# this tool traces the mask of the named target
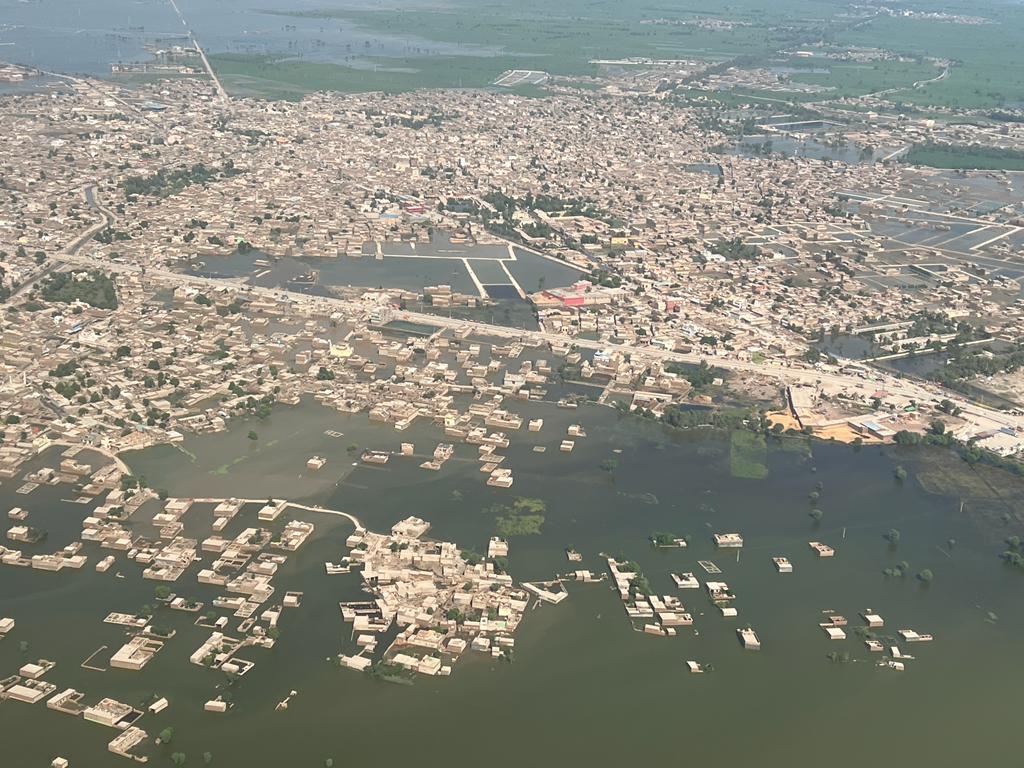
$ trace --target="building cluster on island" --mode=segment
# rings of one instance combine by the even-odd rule
[[[176,639],[176,631],[160,625],[160,612],[176,611],[194,615],[194,623],[210,633],[187,657],[192,664],[220,672],[231,680],[246,674],[257,664],[249,657],[274,647],[284,612],[301,607],[303,593],[279,590],[273,582],[278,571],[315,531],[314,523],[292,516],[345,515],[355,526],[339,564],[325,563],[327,575],[358,570],[369,599],[340,603],[341,618],[350,628],[350,638],[337,658],[339,666],[389,677],[402,674],[449,675],[464,652],[479,652],[501,661],[513,660],[516,631],[531,605],[560,603],[569,596],[564,582],[594,583],[605,578],[582,568],[548,581],[516,584],[506,570],[509,542],[492,536],[484,558],[448,542],[426,539],[429,523],[414,516],[395,523],[388,534],[374,533],[348,514],[279,500],[164,497],[126,481],[122,465],[74,445],[59,455],[59,472],[45,467],[22,476],[25,505],[9,509],[8,539],[23,537],[33,518],[31,495],[41,484],[70,485],[81,494],[76,500],[96,504],[82,521],[81,538],[55,554],[24,557],[19,550],[3,550],[4,565],[48,571],[85,568],[92,553],[109,551],[93,565],[97,572],[122,577],[129,567],[155,585],[155,603],[138,612],[110,611],[101,621],[123,633],[121,645],[101,646],[83,661],[82,669],[139,672]],[[60,686],[54,662],[39,658],[0,680],[0,700],[37,704],[114,729],[110,752],[143,762],[151,740],[141,718],[166,710],[169,700],[155,695],[142,709],[103,695]],[[612,583],[634,628],[648,635],[671,638],[702,615],[673,595],[656,595],[638,565],[606,556]],[[901,672],[912,658],[900,645],[931,641],[931,636],[905,627],[892,636],[880,634],[884,620],[867,608],[861,613],[865,627],[854,632],[870,654],[889,652],[877,665]],[[704,581],[707,598],[724,620],[737,619],[736,595],[712,560],[696,561],[710,578]],[[846,618],[830,609],[819,625],[831,641],[847,641]],[[710,539],[722,553],[741,550],[746,542],[738,532],[715,532]],[[209,606],[187,595],[187,575],[219,591]],[[762,640],[752,626],[740,624],[735,631],[743,649],[760,650]],[[207,712],[224,713],[233,705],[229,691],[222,690],[203,704]],[[688,538],[660,533],[651,538],[654,546],[687,550]],[[691,572],[670,574],[679,590],[698,590],[702,582]],[[818,558],[833,558],[836,550],[820,541],[809,541],[808,546]],[[794,573],[790,558],[775,555],[770,560],[780,574]],[[184,535],[186,516],[192,529],[209,526],[210,535],[200,539]],[[0,640],[16,630],[14,617],[0,617]],[[830,661],[849,662],[850,652],[829,651]],[[687,669],[698,674],[711,666],[689,659]],[[579,564],[583,555],[568,548],[567,560]],[[234,519],[237,534],[220,535]],[[569,430],[576,438],[586,433],[579,424]],[[286,709],[294,691],[277,706]]]
[[[29,506],[32,492],[42,484],[71,484],[80,494],[75,502],[96,504],[82,522],[80,538],[53,554],[23,555],[22,550],[0,547],[0,564],[49,571],[85,568],[94,552],[103,555],[95,561],[94,571],[123,579],[128,568],[155,584],[155,601],[138,612],[113,611],[101,620],[125,633],[121,645],[101,646],[82,663],[83,669],[140,671],[175,638],[176,632],[162,625],[158,614],[168,610],[192,614],[196,625],[209,631],[209,638],[188,656],[191,663],[219,671],[231,678],[242,676],[256,665],[239,654],[250,648],[272,648],[279,631],[278,624],[285,610],[301,606],[302,592],[278,591],[273,579],[290,554],[296,552],[316,529],[313,522],[292,517],[293,513],[322,511],[280,500],[161,498],[153,491],[121,482],[128,479],[118,464],[90,451],[94,464],[76,461],[84,449],[76,445],[62,452],[58,472],[45,468],[24,476],[21,489]],[[0,698],[32,704],[47,699],[46,707],[118,730],[108,749],[116,754],[143,761],[142,749],[150,735],[137,723],[145,712],[107,697],[89,705],[95,695],[41,679],[55,664],[42,661],[22,667],[17,674],[0,680]],[[26,536],[34,515],[21,506],[8,510],[7,519],[18,522],[6,531],[7,540],[38,544],[45,540],[45,531],[36,537]],[[197,583],[221,589],[210,605],[172,590],[187,591],[187,571]],[[257,525],[245,527],[228,539],[218,534],[248,505]],[[201,541],[184,535],[185,515],[211,530]],[[226,712],[233,702],[222,693],[204,703],[208,712]],[[0,638],[15,629],[14,618],[0,618]],[[157,700],[147,710],[155,714],[167,706],[166,698]]]
[[[613,585],[624,605],[627,615],[635,630],[658,637],[676,637],[679,627],[689,627],[695,624],[694,615],[676,595],[654,595],[647,579],[636,563],[618,560],[610,556],[606,558]],[[879,615],[868,609],[860,613],[864,626],[854,632],[871,654],[888,651],[888,658],[878,662],[878,666],[898,671],[904,671],[906,660],[915,658],[901,651],[900,642],[910,643],[927,642],[933,639],[930,634],[921,634],[911,629],[899,629],[895,636],[882,636],[876,631],[884,628],[884,621]],[[723,619],[734,619],[740,616],[735,604],[737,595],[724,580],[706,580],[704,584],[707,599]],[[826,610],[827,620],[818,623],[830,640],[847,641],[846,617]],[[717,550],[742,550],[745,539],[738,533],[712,533],[712,541]],[[741,623],[735,631],[740,643],[745,650],[761,650],[761,639],[753,627]],[[672,572],[671,577],[678,590],[700,590],[701,582],[693,572]],[[794,570],[792,562],[786,556],[775,556],[770,559],[778,574],[792,574]],[[819,558],[832,558],[836,550],[821,542],[808,541],[809,548]],[[711,560],[699,560],[698,564],[706,574],[715,577],[724,571]],[[826,655],[831,661],[846,662],[850,660],[850,653],[831,651]],[[692,673],[702,673],[708,670],[700,661],[688,660],[686,664]],[[685,538],[675,538],[673,546],[684,549],[688,546]],[[655,546],[665,546],[655,537]]]
[[[412,516],[394,525],[389,535],[357,530],[346,540],[353,561],[361,566],[364,586],[375,598],[371,601],[341,603],[342,616],[351,626],[359,653],[339,656],[340,665],[362,671],[371,667],[379,636],[396,626],[400,630],[380,657],[386,664],[427,675],[450,675],[453,663],[468,649],[490,653],[494,657],[512,658],[514,634],[532,598],[528,590],[514,584],[510,576],[495,567],[495,558],[507,556],[507,543],[492,539],[487,559],[467,559],[455,544],[423,539],[430,524]]]

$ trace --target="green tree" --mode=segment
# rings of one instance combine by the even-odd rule
[[[170,744],[173,739],[174,731],[172,727],[165,727],[159,734],[159,739],[162,744]]]

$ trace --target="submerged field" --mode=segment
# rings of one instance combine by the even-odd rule
[[[791,73],[794,82],[822,85],[829,90],[819,94],[775,94],[779,99],[801,101],[892,91],[891,98],[910,104],[961,107],[992,107],[1024,104],[1024,55],[1016,39],[1024,21],[1024,8],[991,1],[949,5],[947,13],[981,18],[990,23],[968,24],[939,19],[898,17],[884,14],[838,14],[835,4],[813,0],[785,0],[776,4],[744,0],[721,7],[681,8],[637,2],[571,0],[554,5],[536,0],[514,3],[456,1],[439,8],[411,4],[383,9],[337,5],[325,0],[320,8],[269,10],[269,15],[354,26],[369,36],[414,40],[401,55],[380,56],[369,43],[354,48],[349,61],[328,63],[295,58],[286,54],[216,56],[213,64],[233,89],[254,94],[294,96],[298,92],[315,89],[404,91],[421,88],[485,86],[507,69],[543,70],[555,75],[597,75],[596,61],[631,58],[696,60],[712,63],[734,60],[739,66],[772,68],[780,52],[824,45],[825,49],[877,48],[913,58],[909,61],[829,62],[826,72]],[[941,60],[953,62],[947,77],[942,75]],[[447,46],[440,53],[428,53],[430,44]]]
[[[825,12],[829,4],[810,0],[790,0],[768,7],[748,1],[731,3],[726,24],[716,28],[688,23],[717,14],[637,3],[573,0],[555,5],[534,0],[518,3],[456,1],[441,8],[412,4],[378,10],[361,7],[336,7],[326,0],[321,8],[302,10],[283,9],[267,11],[282,18],[354,26],[369,36],[415,40],[401,56],[379,56],[372,44],[354,47],[350,61],[326,62],[294,58],[286,53],[215,55],[210,60],[229,88],[243,94],[288,96],[319,89],[398,92],[423,88],[483,87],[491,84],[507,69],[541,70],[554,75],[596,75],[600,71],[596,61],[641,57],[656,59],[692,59],[716,62],[740,56],[765,55],[785,43],[791,32],[778,30],[773,26],[787,19],[802,24]],[[445,46],[444,53],[426,53],[432,44]]]
[[[909,164],[948,169],[979,170],[999,170],[1024,171],[1024,152],[1019,152],[985,147],[944,145],[934,144],[914,146],[902,159]]]
[[[831,89],[821,94],[758,92],[763,100],[803,101],[892,90],[890,97],[905,104],[987,108],[1024,106],[1024,53],[1018,39],[1024,24],[1024,9],[1018,3],[949,1],[940,10],[978,19],[986,23],[960,23],[946,19],[892,15],[867,4],[847,6],[824,0],[742,0],[685,6],[639,1],[588,0],[501,2],[398,0],[383,7],[355,0],[298,0],[278,4],[257,0],[178,0],[178,5],[229,91],[239,96],[294,99],[315,90],[400,92],[424,88],[484,87],[508,69],[540,70],[566,76],[599,74],[597,61],[630,58],[697,61],[714,65],[731,61],[742,67],[792,66],[792,51],[841,52],[854,48],[879,49],[911,57],[909,61],[840,62],[816,56],[815,68],[828,72],[790,73],[793,80]],[[181,43],[180,22],[169,3],[98,0],[86,6],[76,0],[18,3],[0,3],[7,13],[0,35],[5,59],[57,72],[109,75],[112,61],[147,61],[154,43]],[[150,75],[117,77],[122,82],[148,82]],[[935,79],[943,70],[936,62],[951,62],[948,78]],[[919,12],[931,8],[911,3],[909,10]],[[531,95],[543,92],[531,87],[522,91]]]
[[[679,596],[695,619],[674,638],[655,638],[633,630],[617,595],[606,584],[570,584],[565,602],[529,610],[518,633],[513,664],[468,651],[449,679],[417,678],[412,685],[395,685],[334,666],[328,660],[356,643],[338,612],[337,601],[361,598],[360,575],[325,576],[323,562],[340,558],[352,525],[342,518],[296,512],[316,525],[314,536],[281,567],[275,586],[303,592],[302,607],[284,612],[276,648],[246,651],[257,667],[230,686],[236,706],[226,716],[202,712],[202,703],[229,683],[223,675],[187,662],[208,633],[187,615],[159,608],[159,621],[178,633],[143,671],[91,671],[78,666],[102,645],[117,647],[124,634],[101,620],[111,610],[134,611],[153,600],[154,589],[122,555],[106,575],[91,569],[101,551],[88,543],[89,566],[78,572],[47,573],[5,566],[0,581],[0,614],[17,618],[16,632],[0,643],[0,668],[8,674],[40,656],[58,662],[48,680],[86,692],[90,703],[106,695],[135,705],[154,692],[171,700],[171,707],[140,722],[152,735],[172,726],[175,743],[152,753],[150,764],[165,765],[176,750],[198,765],[208,750],[215,766],[355,764],[405,765],[458,724],[460,748],[444,758],[447,765],[536,763],[601,764],[673,761],[681,749],[676,738],[624,739],[622,733],[684,734],[686,754],[694,761],[779,768],[792,764],[794,741],[840,768],[856,768],[877,757],[917,765],[995,764],[1016,749],[1016,708],[1024,574],[999,561],[1005,538],[1022,533],[1019,481],[986,468],[976,471],[942,450],[849,447],[740,433],[671,430],[591,405],[569,413],[544,402],[519,406],[525,416],[545,419],[541,433],[514,432],[506,461],[517,477],[509,491],[485,487],[473,446],[461,445],[439,473],[417,468],[444,436],[434,425],[418,422],[403,432],[307,403],[232,424],[229,431],[124,455],[135,473],[174,495],[281,496],[351,512],[376,531],[414,513],[433,524],[428,535],[483,553],[491,535],[511,536],[508,569],[516,581],[548,579],[576,568],[605,572],[602,552],[638,562],[656,594]],[[112,730],[36,706],[0,701],[10,764],[43,766],[59,752],[78,765],[114,765],[106,750]],[[51,551],[74,540],[93,505],[69,504],[67,487],[45,487],[25,497],[4,482],[0,503],[26,507],[50,539],[26,551]],[[903,674],[879,668],[853,629],[867,607],[886,618],[885,638],[904,626],[935,634],[935,642],[903,648],[915,656]],[[697,560],[712,560],[736,597],[737,619],[724,619],[702,590],[678,591],[668,574],[690,570],[707,579]],[[394,450],[404,441],[415,443],[417,456],[375,467],[354,458],[363,449]],[[829,641],[818,626],[825,610],[851,619],[847,641]],[[210,506],[199,504],[183,518],[188,536],[209,536]],[[208,601],[218,590],[197,583],[194,564],[173,591]],[[658,549],[648,541],[656,530],[690,538],[687,549]],[[734,531],[745,537],[743,551],[714,549],[711,533]],[[570,422],[587,428],[571,455],[556,450]],[[744,652],[734,630],[749,624],[759,633],[762,651]],[[223,532],[229,537],[258,522],[251,504]],[[132,519],[134,533],[152,536],[152,503]],[[812,539],[836,547],[835,558],[818,559],[806,545]],[[782,555],[794,564],[793,574],[776,574],[770,557]],[[687,674],[687,658],[714,666],[708,675]],[[328,460],[318,473],[304,467],[313,453]],[[298,692],[285,712],[273,708],[291,689]],[[808,494],[816,494],[821,516],[809,517]],[[584,555],[580,564],[565,561],[569,545]],[[926,569],[934,575],[929,584],[914,578]],[[885,576],[903,562],[907,576]]]

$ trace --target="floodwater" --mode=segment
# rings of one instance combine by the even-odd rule
[[[80,572],[47,573],[6,567],[0,573],[0,616],[16,617],[18,627],[0,643],[0,672],[12,674],[26,661],[49,657],[59,664],[45,679],[86,692],[90,704],[107,695],[134,705],[154,692],[169,699],[170,708],[139,723],[152,735],[173,726],[174,744],[152,752],[158,766],[179,750],[195,765],[208,750],[216,766],[357,764],[536,765],[676,764],[679,756],[713,765],[803,766],[816,754],[841,768],[877,763],[940,766],[995,765],[1017,749],[1022,575],[999,562],[1000,538],[1017,530],[962,511],[959,498],[925,493],[918,473],[935,471],[931,454],[820,444],[770,446],[763,481],[732,477],[728,434],[672,432],[594,405],[568,412],[540,402],[516,407],[524,416],[545,418],[541,433],[514,433],[506,462],[516,477],[512,490],[487,489],[472,446],[461,445],[439,473],[418,469],[421,459],[394,458],[385,467],[355,466],[350,447],[397,450],[399,442],[413,442],[420,457],[444,439],[438,427],[418,422],[404,432],[308,403],[234,425],[229,431],[124,455],[134,472],[175,495],[277,496],[352,512],[374,531],[412,514],[432,522],[431,536],[483,552],[496,526],[492,506],[520,495],[544,499],[548,508],[541,535],[511,539],[509,569],[516,580],[544,579],[580,566],[604,573],[603,551],[638,561],[657,593],[678,595],[697,620],[673,639],[633,632],[617,597],[606,584],[572,585],[566,602],[529,611],[517,635],[513,664],[467,651],[449,679],[418,678],[411,687],[391,684],[332,666],[326,659],[353,646],[336,604],[360,596],[359,575],[325,576],[323,562],[341,557],[351,525],[340,517],[296,512],[317,525],[315,535],[281,568],[275,587],[305,592],[302,607],[285,612],[277,647],[242,653],[257,666],[233,687],[234,709],[226,715],[203,713],[201,703],[217,694],[225,676],[187,662],[207,634],[186,614],[161,610],[156,621],[179,632],[142,672],[84,670],[78,665],[103,644],[115,650],[124,634],[101,620],[110,610],[135,611],[153,598],[153,588],[122,555],[106,575],[93,572],[101,550],[87,544],[90,563]],[[18,766],[45,765],[59,753],[78,766],[129,765],[104,751],[114,731],[43,707],[0,702],[5,761]],[[852,629],[869,606],[886,618],[885,634],[906,627],[936,635],[934,643],[901,646],[917,657],[902,674],[877,667],[859,639],[831,643],[817,625],[826,610],[847,615]],[[51,551],[75,539],[91,506],[65,503],[68,487],[43,488],[28,496],[15,495],[16,481],[0,485],[0,510],[19,505],[31,510],[30,522],[49,531],[49,541],[25,551]],[[700,591],[675,590],[668,573],[693,570],[704,582],[698,559],[713,559],[737,596],[738,619],[723,619]],[[900,559],[936,575],[930,586],[881,574]],[[653,550],[646,540],[656,530],[693,536],[689,550]],[[747,542],[740,555],[714,550],[709,537],[715,532],[740,531]],[[199,505],[185,515],[186,535],[208,536],[211,510]],[[173,587],[177,593],[209,601],[216,592],[195,582],[195,565]],[[556,450],[570,422],[582,423],[588,432],[570,455]],[[742,651],[734,629],[749,624],[759,633],[763,651]],[[837,557],[818,560],[806,545],[811,538],[836,546]],[[821,482],[821,523],[809,518],[808,493]],[[255,524],[255,505],[233,520],[225,536]],[[135,532],[149,535],[153,504],[133,517]],[[715,665],[711,674],[688,675],[687,658]],[[770,557],[789,556],[796,572],[776,574]],[[328,458],[324,469],[311,474],[304,463],[314,453]],[[565,562],[567,545],[585,554],[581,566]],[[895,550],[881,536],[892,527],[903,533]],[[847,665],[828,661],[828,651],[850,652]],[[892,478],[897,461],[911,474],[902,485]],[[273,709],[292,689],[298,691],[286,712]],[[610,474],[598,466],[609,457],[619,462]]]
[[[0,59],[67,74],[109,75],[111,63],[149,61],[148,45],[188,45],[186,31],[168,0],[31,0],[0,0]],[[290,0],[278,3],[256,0],[176,0],[193,33],[207,53],[279,54],[312,60],[358,65],[363,57],[397,57],[413,55],[489,55],[496,51],[472,44],[452,44],[367,31],[343,19],[283,15],[272,11],[283,9],[291,14],[368,7],[373,4],[338,0]],[[403,0],[406,7],[415,3]]]
[[[486,294],[498,298],[519,298],[516,284],[526,293],[532,293],[543,287],[552,288],[570,285],[584,275],[575,268],[513,246],[514,259],[505,245],[451,244],[446,233],[437,232],[430,243],[381,243],[382,258],[377,259],[374,244],[365,245],[361,256],[340,255],[335,258],[274,258],[256,250],[224,256],[204,256],[198,274],[213,277],[233,277],[248,276],[253,285],[323,293],[326,287],[341,286],[399,288],[420,293],[428,285],[448,285],[456,292],[475,296],[480,295],[479,282]],[[315,284],[300,283],[295,280],[313,271],[318,273]]]
[[[735,146],[728,150],[729,154],[751,157],[764,156],[770,154],[780,154],[787,157],[799,157],[853,164],[871,162],[883,155],[870,151],[865,152],[861,146],[851,141],[846,140],[834,145],[810,138],[799,138],[784,136],[765,135],[744,137]]]

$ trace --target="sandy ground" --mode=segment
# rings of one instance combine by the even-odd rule
[[[974,382],[976,386],[1018,404],[1024,404],[1024,369],[1013,372],[1001,374]]]
[[[859,437],[864,444],[883,444],[884,440],[868,435],[861,434],[847,424],[841,424],[820,428],[814,429],[814,436],[820,439],[828,440],[833,439],[839,442],[848,443],[854,443]]]
[[[785,430],[792,429],[799,431],[801,428],[798,422],[789,411],[779,411],[777,412],[769,412],[765,415],[771,425],[781,424]]]
[[[813,429],[813,435],[819,439],[828,440],[834,440],[845,443],[854,443],[859,437],[864,444],[882,444],[884,440],[859,433],[846,423]],[[800,423],[787,411],[767,412],[766,417],[772,425],[781,424],[785,430],[791,429],[800,430]]]

